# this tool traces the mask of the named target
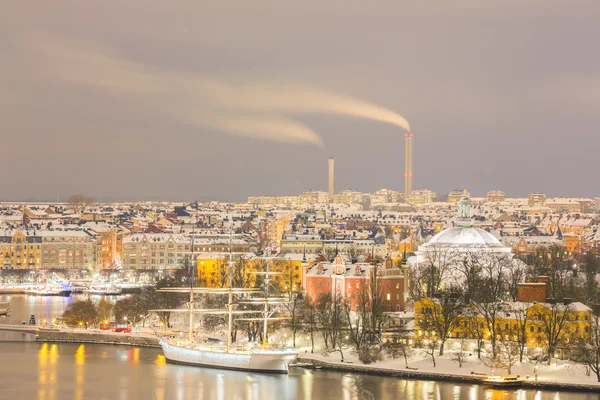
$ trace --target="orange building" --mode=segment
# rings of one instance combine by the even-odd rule
[[[329,293],[333,296],[344,298],[353,312],[359,310],[361,296],[365,294],[369,295],[373,285],[373,274],[377,274],[377,281],[384,305],[386,311],[403,311],[405,304],[405,296],[407,292],[408,284],[407,270],[395,267],[392,259],[388,255],[383,266],[375,268],[372,264],[360,263],[346,265],[341,255],[338,254],[333,263],[320,262],[308,269],[304,277],[303,285],[307,298],[315,302],[321,294]]]

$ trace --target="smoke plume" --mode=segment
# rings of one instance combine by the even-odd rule
[[[296,84],[233,83],[225,78],[149,66],[123,58],[110,49],[93,43],[76,41],[46,34],[43,39],[37,38],[26,42],[34,58],[32,65],[40,65],[40,70],[36,73],[47,78],[93,89],[146,107],[154,112],[170,117],[192,126],[214,128],[231,134],[260,139],[293,143],[304,143],[322,146],[324,141],[317,133],[300,123],[286,117],[286,115],[333,114],[357,117],[391,124],[410,130],[408,122],[401,116],[387,109],[367,102],[314,87]]]

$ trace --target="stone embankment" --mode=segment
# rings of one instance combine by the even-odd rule
[[[370,374],[374,375],[396,377],[404,379],[412,379],[436,381],[443,381],[461,383],[483,384],[484,376],[476,374],[472,375],[463,375],[417,371],[419,370],[381,368],[364,365],[359,365],[351,363],[335,363],[318,360],[311,358],[305,358],[299,357],[297,362],[310,363],[323,369],[364,374]],[[573,383],[545,381],[538,381],[527,379],[524,382],[523,387],[528,389],[568,391],[587,392],[600,392],[600,385],[573,384]]]
[[[160,347],[158,337],[146,334],[128,333],[120,333],[104,332],[96,330],[69,330],[40,328],[36,336],[36,341],[53,342],[80,343],[87,343],[108,344],[153,347]]]

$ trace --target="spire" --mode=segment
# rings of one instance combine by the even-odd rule
[[[558,240],[562,241],[563,239],[563,235],[561,231],[560,227],[557,222],[557,228],[555,232],[554,233],[553,238],[556,240]]]

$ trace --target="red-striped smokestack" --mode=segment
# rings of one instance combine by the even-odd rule
[[[404,191],[405,197],[407,200],[412,191],[412,180],[413,176],[412,163],[412,141],[413,135],[410,131],[405,134],[405,175]]]

